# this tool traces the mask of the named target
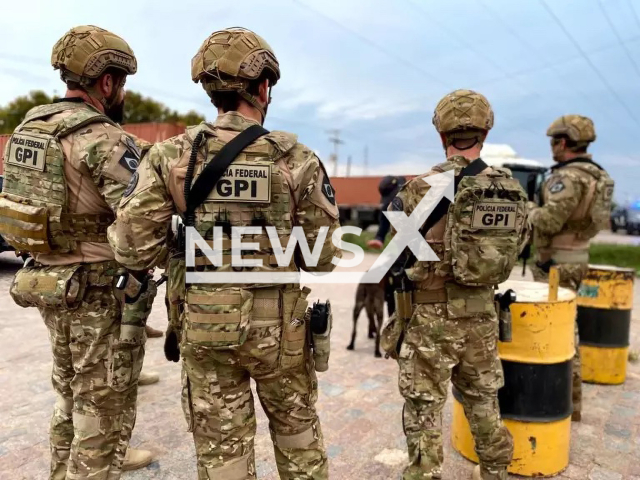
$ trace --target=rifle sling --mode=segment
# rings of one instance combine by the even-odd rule
[[[186,211],[187,216],[195,211],[207,198],[221,177],[229,166],[242,151],[257,139],[269,133],[270,132],[259,125],[253,125],[240,133],[226,144],[222,148],[204,168],[189,192]]]

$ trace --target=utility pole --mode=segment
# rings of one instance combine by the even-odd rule
[[[338,151],[338,146],[345,143],[340,138],[341,131],[337,129],[326,130],[329,135],[329,140],[334,146],[334,152],[331,154],[330,159],[333,165],[333,176],[337,176]]]
[[[347,158],[347,162],[346,177],[349,177],[350,175],[351,169],[352,157],[350,154]]]
[[[368,146],[365,146],[364,149],[364,159],[363,163],[364,167],[363,169],[364,171],[364,175],[366,176],[368,172]]]

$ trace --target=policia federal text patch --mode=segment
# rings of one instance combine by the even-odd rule
[[[496,202],[486,201],[475,203],[473,208],[472,227],[480,229],[511,229],[515,228],[517,211],[517,202]]]
[[[32,134],[16,133],[11,136],[8,156],[6,160],[7,164],[15,165],[20,167],[32,169],[40,171],[44,171],[45,167],[45,162],[46,152],[50,138]]]
[[[246,202],[271,203],[271,165],[244,164],[240,163],[232,163],[218,181],[207,198],[209,201],[236,202]]]

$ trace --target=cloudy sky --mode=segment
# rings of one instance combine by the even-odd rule
[[[77,24],[96,24],[123,36],[137,53],[139,72],[128,80],[127,86],[181,111],[195,109],[211,120],[216,115],[203,90],[190,80],[190,60],[204,39],[214,30],[239,25],[255,30],[272,45],[283,69],[265,127],[293,131],[326,160],[332,150],[328,130],[340,129],[344,144],[340,146],[340,172],[344,172],[348,155],[352,156],[352,175],[364,172],[364,150],[368,148],[367,173],[419,173],[441,159],[442,151],[430,117],[441,96],[456,88],[473,88],[485,94],[496,111],[496,123],[488,142],[510,144],[520,156],[549,163],[549,143],[544,131],[555,117],[571,112],[589,116],[595,121],[598,139],[591,149],[595,159],[612,172],[617,184],[616,195],[620,200],[637,193],[640,180],[640,0],[268,0],[197,1],[193,0],[111,0],[105,3],[64,0],[4,0],[0,26],[0,105],[35,88],[62,94],[63,85],[49,64],[51,47],[66,30]]]

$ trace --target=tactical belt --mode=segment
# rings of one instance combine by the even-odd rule
[[[563,263],[571,264],[588,263],[589,261],[589,250],[558,250],[553,253],[551,258],[558,264]]]
[[[555,250],[552,252],[540,252],[539,256],[541,264],[552,260],[556,264],[584,264],[589,263],[589,250]]]
[[[274,255],[263,254],[265,255],[248,255],[243,258],[243,260],[262,260],[262,266],[266,266],[268,265],[277,267],[278,265],[277,257]],[[194,260],[196,266],[205,266],[218,267],[214,266],[206,256],[196,256]],[[223,254],[222,257],[222,265],[232,265],[232,254]],[[255,267],[247,266],[247,268],[253,268]]]
[[[411,318],[413,311],[413,306],[419,304],[425,304],[446,303],[448,298],[446,290],[444,289],[432,290],[404,291],[396,291],[394,295],[395,297],[396,310],[399,318],[407,320]]]
[[[445,303],[448,299],[446,289],[442,289],[434,290],[420,290],[412,292],[412,303],[417,304],[422,304]]]

